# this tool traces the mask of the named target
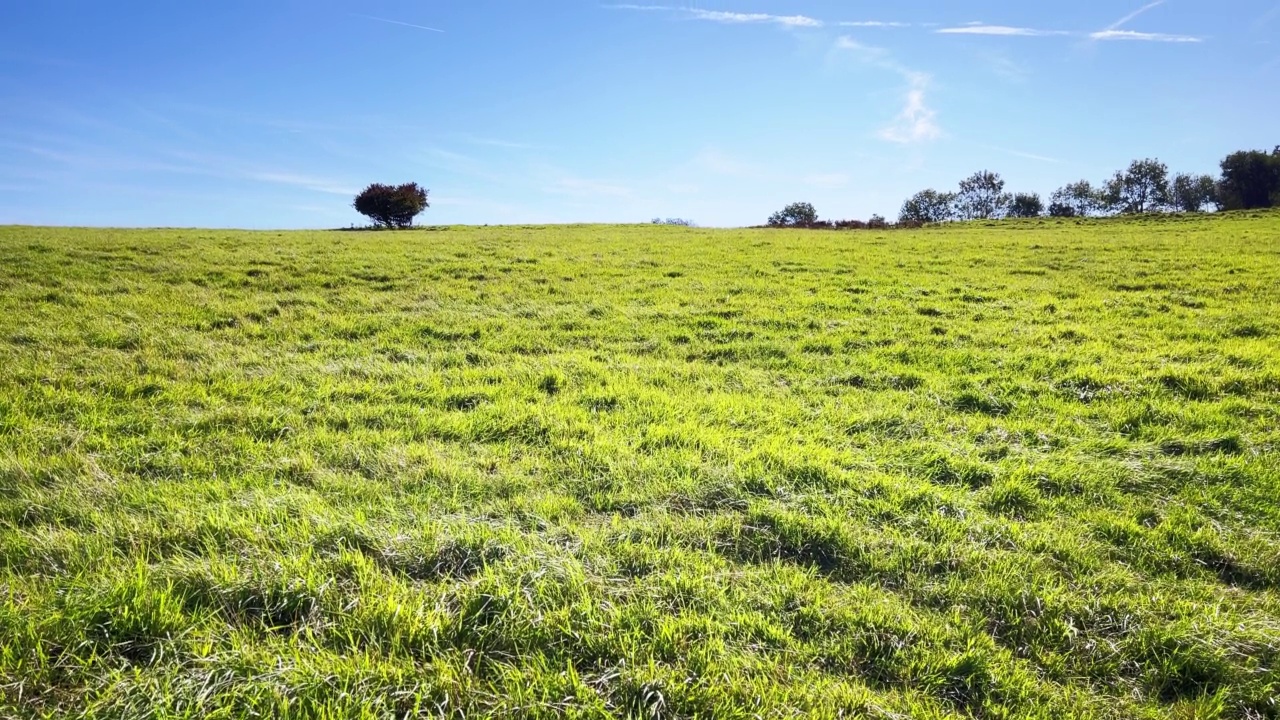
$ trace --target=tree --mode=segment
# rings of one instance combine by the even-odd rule
[[[377,224],[387,228],[403,228],[411,226],[414,218],[429,207],[427,190],[422,188],[415,182],[395,186],[373,183],[356,196],[352,206],[360,213],[368,217]]]
[[[904,202],[899,215],[899,222],[941,223],[952,219],[954,215],[953,207],[956,197],[954,193],[944,193],[929,189],[918,193]]]
[[[812,204],[804,202],[796,202],[788,205],[782,210],[772,215],[769,219],[767,224],[771,227],[808,227],[816,224],[818,220],[816,210]]]
[[[1104,205],[1113,212],[1124,214],[1138,214],[1161,211],[1170,205],[1170,192],[1167,166],[1156,159],[1134,160],[1127,170],[1117,172],[1107,183],[1103,191]]]
[[[1171,198],[1173,206],[1182,212],[1195,213],[1203,211],[1206,206],[1217,202],[1217,182],[1209,175],[1192,175],[1180,173],[1174,177],[1172,185]]]
[[[1050,215],[1057,217],[1087,217],[1099,209],[1100,201],[1099,194],[1088,180],[1080,180],[1058,189],[1051,196]],[[1054,212],[1056,206],[1058,211]]]
[[[1009,216],[1019,218],[1032,218],[1041,216],[1044,212],[1044,205],[1039,195],[1035,193],[1016,193],[1009,207]]]
[[[985,170],[975,174],[961,182],[955,203],[957,214],[965,220],[999,218],[1004,216],[1012,198],[1004,191],[1005,182],[998,173]]]
[[[1222,177],[1219,187],[1219,203],[1226,210],[1264,208],[1280,205],[1280,146],[1269,154],[1264,151],[1240,151],[1227,156],[1221,163]]]

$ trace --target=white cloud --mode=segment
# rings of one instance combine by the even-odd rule
[[[1115,30],[1119,28],[1143,14],[1155,8],[1164,4],[1167,0],[1155,0],[1128,14],[1106,28],[1107,31]]]
[[[1118,30],[1106,30],[1090,34],[1090,39],[1101,41],[1137,41],[1179,43],[1198,43],[1203,42],[1202,38],[1191,36]]]
[[[902,28],[911,27],[911,23],[876,21],[844,21],[837,24],[846,27],[877,28]]]
[[[1061,164],[1063,161],[1059,159],[1047,156],[990,145],[981,145],[980,147],[1018,157],[1044,163]]]
[[[321,193],[344,196],[353,196],[360,191],[353,186],[346,186],[328,179],[285,172],[265,171],[246,171],[242,174],[247,179],[260,182],[290,186]]]
[[[925,93],[929,78],[924,75],[917,75],[911,78],[911,86],[907,93],[905,106],[892,124],[880,131],[879,135],[882,139],[899,144],[915,144],[935,140],[942,136],[942,131],[936,120],[937,113],[927,105]]]
[[[770,173],[763,168],[753,164],[739,159],[715,148],[705,148],[693,159],[693,165],[701,170],[715,174],[744,179],[762,179],[770,177]]]
[[[844,173],[819,173],[806,176],[802,178],[804,184],[821,189],[838,189],[847,186],[851,180],[850,176]]]
[[[791,27],[823,27],[822,21],[803,15],[784,16],[761,13],[745,13],[692,9],[684,9],[696,19],[731,24],[771,23]]]
[[[1056,31],[998,25],[974,24],[964,25],[964,26],[944,28],[934,31],[939,34],[960,34],[1033,37],[1070,35],[1065,31]]]
[[[567,176],[559,179],[546,188],[547,192],[581,198],[604,197],[628,197],[632,195],[632,190],[627,187],[609,182],[590,179]]]
[[[883,48],[866,45],[848,36],[843,36],[835,43],[838,49],[855,53],[864,63],[896,73],[904,78],[908,85],[903,108],[890,125],[882,129],[878,134],[881,139],[900,144],[916,144],[940,138],[944,134],[937,120],[937,112],[928,105],[926,94],[931,78],[928,74],[909,69],[893,59],[888,51]]]
[[[838,49],[851,51],[861,56],[861,60],[874,64],[885,64],[889,55],[886,49],[862,43],[848,36],[842,36],[837,41],[836,45]],[[896,64],[888,63],[892,66],[887,69],[902,70]]]
[[[794,28],[817,28],[825,26],[821,20],[802,15],[778,15],[763,13],[748,13],[707,10],[696,8],[650,5],[626,4],[614,4],[601,6],[610,9],[637,11],[662,11],[683,13],[694,19],[729,24],[774,24]]]
[[[1202,38],[1185,35],[1131,31],[1118,29],[1151,10],[1165,4],[1168,0],[1154,0],[1121,18],[1103,30],[1089,34],[1090,39],[1096,41],[1135,41],[1177,43],[1202,43]]]

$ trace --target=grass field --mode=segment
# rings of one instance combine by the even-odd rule
[[[635,226],[452,228],[397,233],[0,229],[0,716],[137,718],[644,717],[1020,717],[1278,718],[1280,704],[1280,214],[977,226],[880,233],[699,230]]]

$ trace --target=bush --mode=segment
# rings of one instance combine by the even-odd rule
[[[429,207],[427,190],[421,188],[415,181],[397,186],[373,183],[355,197],[353,208],[379,225],[388,229],[411,227],[414,218]]]
[[[779,211],[771,216],[768,221],[768,227],[793,227],[808,228],[817,224],[818,218],[815,208],[811,203],[797,202],[786,206],[783,210]]]
[[[1076,208],[1067,204],[1059,202],[1052,202],[1048,209],[1048,216],[1056,218],[1072,218],[1078,216]]]
[[[879,230],[888,229],[889,226],[887,220],[882,216],[875,214],[868,220],[867,225],[868,229]]]
[[[697,227],[696,223],[691,220],[680,218],[654,218],[650,224],[683,227]]]

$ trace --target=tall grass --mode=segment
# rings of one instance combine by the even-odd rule
[[[1008,223],[880,233],[730,231],[648,226],[461,228],[391,234],[0,228],[0,716],[113,718],[692,717],[1277,717],[1280,688],[1280,214],[1202,218]]]

